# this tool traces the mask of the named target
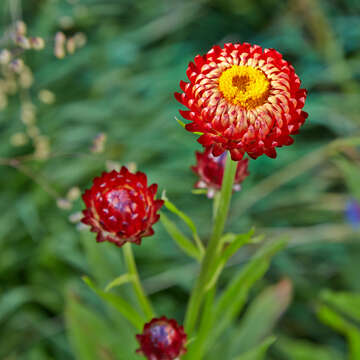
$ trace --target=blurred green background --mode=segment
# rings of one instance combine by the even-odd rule
[[[360,2],[356,0],[67,0],[2,0],[0,6],[1,31],[0,48],[9,47],[7,32],[15,20],[22,18],[28,27],[28,34],[44,38],[47,46],[41,51],[26,50],[21,56],[29,68],[15,89],[1,81],[0,90],[7,99],[0,116],[0,359],[92,359],[76,344],[77,330],[85,332],[93,342],[103,339],[110,346],[135,346],[132,335],[121,331],[123,322],[113,313],[106,312],[101,303],[83,284],[80,277],[85,274],[92,276],[103,286],[122,272],[121,251],[110,244],[96,245],[93,234],[80,230],[72,221],[83,206],[74,189],[68,201],[66,197],[70,189],[78,186],[82,191],[91,184],[92,178],[110,166],[133,163],[161,188],[176,205],[193,217],[204,240],[209,236],[211,206],[207,197],[190,194],[195,178],[190,169],[195,162],[194,151],[201,148],[193,134],[184,131],[175,120],[179,106],[173,97],[189,63],[197,53],[204,54],[215,44],[246,41],[279,50],[294,66],[308,92],[305,108],[309,118],[292,146],[280,149],[276,160],[263,157],[250,162],[250,173],[241,192],[234,195],[228,228],[235,232],[246,232],[255,224],[257,233],[265,233],[271,238],[283,233],[291,235],[290,247],[276,256],[265,279],[257,283],[252,293],[253,298],[266,287],[283,279],[293,286],[292,303],[275,327],[276,342],[269,351],[268,358],[281,360],[344,359],[350,357],[346,337],[354,347],[360,347],[359,314],[345,314],[348,324],[331,323],[322,305],[326,303],[338,309],[334,292],[360,293],[360,253],[359,232],[348,224],[343,215],[347,200],[359,197],[360,179],[359,172],[360,154],[353,142],[345,143],[341,139],[360,134]],[[149,292],[158,312],[182,320],[190,288],[197,268],[193,261],[185,257],[165,233],[161,225],[157,224],[155,237],[144,239],[142,246],[134,249],[145,288]],[[62,30],[68,38],[79,32],[87,37],[86,44],[61,60],[53,52],[55,33]],[[265,326],[263,312],[248,325],[255,334],[262,326],[270,328],[286,307],[285,300]],[[247,248],[234,258],[222,281],[229,280],[237,263],[244,263],[253,250]],[[100,132],[108,136],[102,153],[91,150],[94,140]],[[113,356],[101,344],[96,355],[97,359],[129,359],[124,355]],[[350,308],[359,309],[360,299],[355,296],[342,302],[342,313]],[[84,326],[66,333],[65,310],[70,317]],[[90,325],[86,324],[93,315],[87,312],[90,306],[100,314]]]

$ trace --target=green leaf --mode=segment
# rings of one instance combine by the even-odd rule
[[[202,255],[204,252],[204,248],[198,235],[197,230],[195,225],[189,216],[188,216],[180,210],[171,202],[167,199],[166,198],[164,204],[167,209],[176,215],[181,219],[182,219],[192,232],[193,238],[201,253]]]
[[[216,306],[214,318],[218,320],[214,326],[212,340],[224,330],[229,324],[239,313],[243,307],[247,299],[250,290],[254,283],[264,275],[270,265],[271,258],[287,244],[287,238],[283,237],[279,239],[269,242],[262,246],[252,258],[246,266],[242,268],[229,284],[220,297]]]
[[[268,349],[275,341],[277,339],[273,336],[266,338],[260,345],[255,348],[250,350],[244,354],[237,357],[233,360],[261,360],[265,359],[265,356]]]
[[[83,281],[100,297],[108,304],[113,306],[116,309],[131,323],[139,330],[142,330],[145,319],[126,301],[120,297],[114,294],[105,292],[102,290],[97,288],[88,277],[84,276]]]
[[[110,291],[111,289],[115,287],[120,286],[126,283],[132,282],[134,278],[135,277],[130,274],[123,274],[116,278],[107,285],[105,289],[106,292]]]
[[[164,213],[161,213],[161,215],[160,219],[166,230],[173,239],[177,244],[185,253],[191,257],[195,258],[196,260],[201,261],[202,256],[198,248],[194,245],[192,241],[185,236],[178,228],[175,223],[170,220]]]
[[[293,360],[345,360],[341,353],[327,346],[321,345],[304,340],[295,340],[290,338],[284,337],[280,337],[277,341],[275,345],[276,349],[283,355],[284,359]]]
[[[335,161],[336,164],[340,169],[345,179],[349,190],[355,198],[359,201],[360,201],[360,190],[359,183],[360,175],[360,171],[359,167],[355,164],[344,158],[339,156]]]
[[[356,360],[360,359],[360,330],[354,325],[339,314],[326,305],[321,305],[318,310],[317,314],[321,321],[322,321],[330,327],[346,336],[349,344],[349,360]]]
[[[321,299],[332,307],[344,314],[354,319],[355,320],[360,321],[360,294],[358,293],[334,292],[326,290],[321,293]]]
[[[269,287],[257,296],[245,313],[242,318],[240,325],[232,331],[233,337],[229,346],[232,350],[231,354],[244,353],[257,346],[265,337],[269,336],[279,318],[286,310],[290,303],[292,294],[292,284],[290,280],[284,279],[277,284]]]
[[[114,329],[111,328],[110,323],[106,321],[92,309],[80,302],[77,295],[69,292],[67,296],[67,303],[65,311],[65,317],[68,333],[68,338],[77,359],[95,360],[104,359],[136,359],[134,352],[136,346],[136,342],[131,343],[131,339],[126,345],[121,343],[122,336],[114,337],[113,334]],[[134,332],[134,329],[124,327],[123,332]]]

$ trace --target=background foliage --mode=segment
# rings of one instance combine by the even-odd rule
[[[104,170],[110,161],[122,164],[133,162],[164,190],[171,200],[193,217],[203,238],[208,236],[211,211],[209,200],[189,192],[196,179],[188,167],[194,163],[194,151],[200,149],[192,134],[183,131],[176,121],[178,105],[173,98],[180,79],[184,79],[187,64],[196,54],[206,52],[212,45],[230,41],[249,42],[278,49],[293,64],[309,93],[305,109],[309,114],[309,119],[291,147],[279,150],[277,160],[263,157],[250,163],[251,176],[245,181],[242,192],[234,196],[228,227],[231,231],[246,232],[255,224],[257,233],[266,233],[271,238],[284,233],[291,236],[290,246],[276,256],[265,279],[257,283],[250,296],[256,299],[228,335],[230,353],[232,339],[248,347],[263,340],[280,317],[275,329],[277,340],[270,348],[267,358],[298,360],[359,359],[360,336],[359,323],[360,261],[359,233],[344,220],[344,209],[348,200],[359,197],[359,154],[354,144],[339,140],[359,133],[360,121],[359,83],[360,71],[360,3],[355,0],[200,0],[194,1],[112,0],[5,0],[0,5],[1,33],[5,34],[14,17],[21,14],[31,33],[46,39],[47,47],[42,52],[26,51],[24,60],[32,69],[35,80],[28,93],[36,107],[36,126],[49,140],[50,152],[41,159],[29,156],[14,165],[7,160],[33,153],[33,145],[13,146],[12,135],[27,130],[21,119],[21,91],[10,97],[7,105],[0,113],[0,346],[0,359],[131,359],[136,345],[123,320],[91,293],[81,280],[83,274],[89,275],[102,287],[122,272],[122,263],[120,251],[110,244],[96,245],[93,235],[78,230],[68,217],[83,208],[80,199],[71,203],[71,209],[64,209],[61,201],[72,187],[88,188],[92,178]],[[134,249],[146,290],[150,293],[158,312],[182,320],[189,291],[197,268],[193,261],[185,257],[158,224],[155,236]],[[53,54],[53,38],[60,29],[68,36],[81,31],[88,37],[87,44],[72,55],[58,60]],[[231,278],[239,263],[244,264],[255,247],[250,246],[241,250],[225,273],[224,280]],[[94,139],[100,132],[107,135],[106,150],[98,155],[90,151]],[[42,103],[37,96],[45,88],[57,96],[53,104]],[[131,296],[125,284],[122,291],[125,297]],[[65,333],[65,317],[70,328],[69,333]],[[283,315],[292,295],[292,303]]]

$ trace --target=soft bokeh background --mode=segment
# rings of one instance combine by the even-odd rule
[[[257,283],[251,297],[255,297],[270,285],[278,283],[277,287],[268,289],[276,300],[269,303],[258,301],[259,311],[254,311],[247,323],[247,333],[262,338],[261,329],[270,330],[285,309],[293,286],[292,303],[276,325],[274,332],[278,339],[269,352],[268,359],[312,360],[345,359],[349,350],[345,336],[360,347],[358,295],[341,302],[343,312],[352,307],[357,311],[345,325],[321,311],[323,302],[336,309],[333,291],[360,292],[360,253],[359,232],[348,224],[344,216],[347,200],[358,197],[360,155],[352,142],[344,144],[335,140],[360,134],[360,3],[356,0],[175,0],[3,0],[0,5],[2,48],[7,46],[6,30],[20,17],[26,22],[30,35],[44,37],[48,46],[42,51],[26,51],[23,58],[33,72],[34,82],[29,89],[17,89],[0,113],[0,359],[93,359],[129,359],[124,354],[115,356],[102,344],[92,353],[75,343],[79,331],[83,331],[94,343],[103,337],[105,345],[134,348],[132,337],[122,331],[123,322],[113,313],[106,312],[102,304],[83,284],[80,277],[85,274],[92,276],[103,286],[122,272],[121,251],[110,244],[95,245],[93,234],[81,231],[68,219],[82,208],[81,200],[64,201],[70,188],[78,187],[82,190],[89,186],[92,178],[111,165],[134,162],[180,208],[193,217],[203,238],[209,236],[211,208],[208,198],[190,193],[195,179],[189,168],[194,162],[194,150],[201,150],[193,135],[183,130],[175,120],[179,106],[173,96],[189,62],[198,53],[205,53],[212,45],[227,42],[249,42],[278,49],[294,66],[309,94],[305,107],[310,116],[291,147],[280,149],[276,160],[263,157],[250,163],[251,176],[245,181],[242,192],[235,195],[228,225],[232,231],[247,231],[255,224],[257,233],[266,233],[270,239],[283,231],[291,236],[290,246],[276,257],[265,279]],[[191,284],[197,268],[193,261],[184,256],[158,223],[155,236],[144,240],[142,246],[135,249],[142,278],[158,312],[182,319]],[[61,29],[68,36],[81,32],[87,36],[87,44],[62,60],[53,55],[54,34]],[[251,252],[249,247],[234,258],[222,281],[230,278],[238,263],[244,263]],[[91,151],[94,139],[100,132],[107,136],[104,152],[97,154]],[[79,327],[67,335],[65,329],[65,308],[69,317],[78,321]],[[41,134],[34,137],[37,151],[34,157],[34,144],[30,141],[20,146],[22,137],[30,129]],[[55,101],[41,101],[38,93],[45,89],[55,94]],[[246,346],[252,341],[233,333],[228,335]],[[30,121],[24,114],[30,100],[36,108],[30,107]],[[87,310],[90,306],[100,314],[95,320]],[[19,156],[21,162],[10,162]]]

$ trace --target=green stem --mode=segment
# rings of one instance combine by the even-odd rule
[[[226,221],[231,197],[233,184],[237,166],[237,162],[232,161],[229,153],[226,162],[224,174],[218,207],[213,227],[213,232],[206,250],[205,255],[202,261],[199,275],[191,295],[185,319],[185,329],[189,338],[192,334],[196,325],[197,319],[205,293],[205,289],[209,279],[209,274],[220,249],[220,240]]]
[[[148,319],[152,319],[155,315],[151,305],[147,297],[141,284],[134,257],[133,255],[132,248],[130,243],[123,244],[123,249],[124,257],[128,272],[132,276],[133,280],[132,281],[133,287],[139,302],[145,314]]]

